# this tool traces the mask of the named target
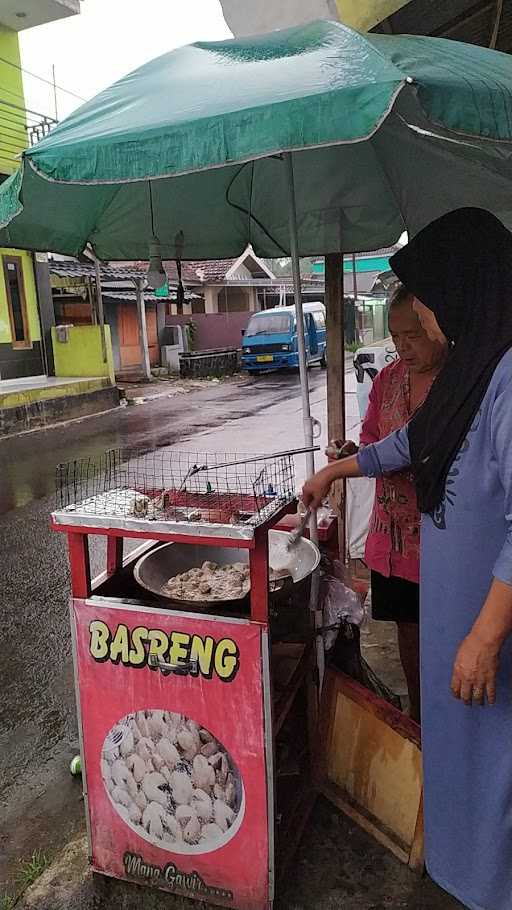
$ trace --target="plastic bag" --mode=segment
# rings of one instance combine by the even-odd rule
[[[378,677],[362,656],[360,650],[360,631],[358,627],[342,620],[334,645],[329,653],[329,662],[337,669],[346,674],[399,710],[402,709],[400,697],[391,691]]]
[[[360,596],[336,577],[332,575],[324,575],[321,580],[320,594],[323,622],[323,634],[325,650],[330,650],[335,643],[342,620],[359,627],[365,618],[364,607]]]

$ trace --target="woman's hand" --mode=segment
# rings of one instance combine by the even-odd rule
[[[319,507],[324,499],[328,494],[332,485],[336,478],[333,472],[333,466],[327,466],[308,479],[304,485],[301,496],[304,506],[315,509]]]
[[[499,645],[491,641],[487,641],[479,635],[477,631],[472,630],[463,641],[459,648],[455,659],[451,684],[451,689],[454,697],[463,701],[467,705],[476,704],[483,705],[487,701],[490,705],[494,704],[496,699],[496,679],[499,662]]]
[[[340,440],[336,439],[330,441],[328,446],[325,451],[325,454],[331,459],[339,459],[351,456],[357,454],[358,448],[356,444],[351,440]]]

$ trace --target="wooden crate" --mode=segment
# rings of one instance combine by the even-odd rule
[[[423,871],[423,788],[421,758],[420,729],[412,720],[341,672],[330,668],[326,674],[322,696],[321,719],[321,754],[317,763],[318,774],[317,787],[323,794],[411,868],[419,872]]]

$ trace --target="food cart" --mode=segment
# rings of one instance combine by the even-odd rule
[[[71,572],[71,618],[84,792],[91,864],[94,871],[230,907],[267,909],[272,903],[277,871],[300,837],[314,796],[311,784],[311,739],[316,717],[315,647],[309,602],[311,576],[319,562],[319,550],[308,540],[300,540],[297,549],[287,550],[288,535],[274,526],[295,507],[294,463],[290,455],[249,459],[160,451],[143,455],[111,451],[94,461],[86,459],[59,466],[57,476],[57,507],[52,517],[53,529],[67,534]],[[214,601],[198,570],[202,564],[239,579],[229,593]],[[103,538],[105,570],[91,579],[89,544],[92,536]],[[168,579],[177,576],[189,585],[169,594]]]

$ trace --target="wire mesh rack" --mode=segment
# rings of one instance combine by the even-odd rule
[[[143,522],[184,523],[188,525],[227,525],[233,527],[256,527],[266,521],[283,506],[295,499],[295,470],[292,456],[252,456],[228,453],[197,453],[160,450],[147,453],[130,450],[112,449],[96,457],[83,458],[58,465],[56,475],[56,512],[85,517],[90,524],[94,518],[100,524],[109,519]]]

